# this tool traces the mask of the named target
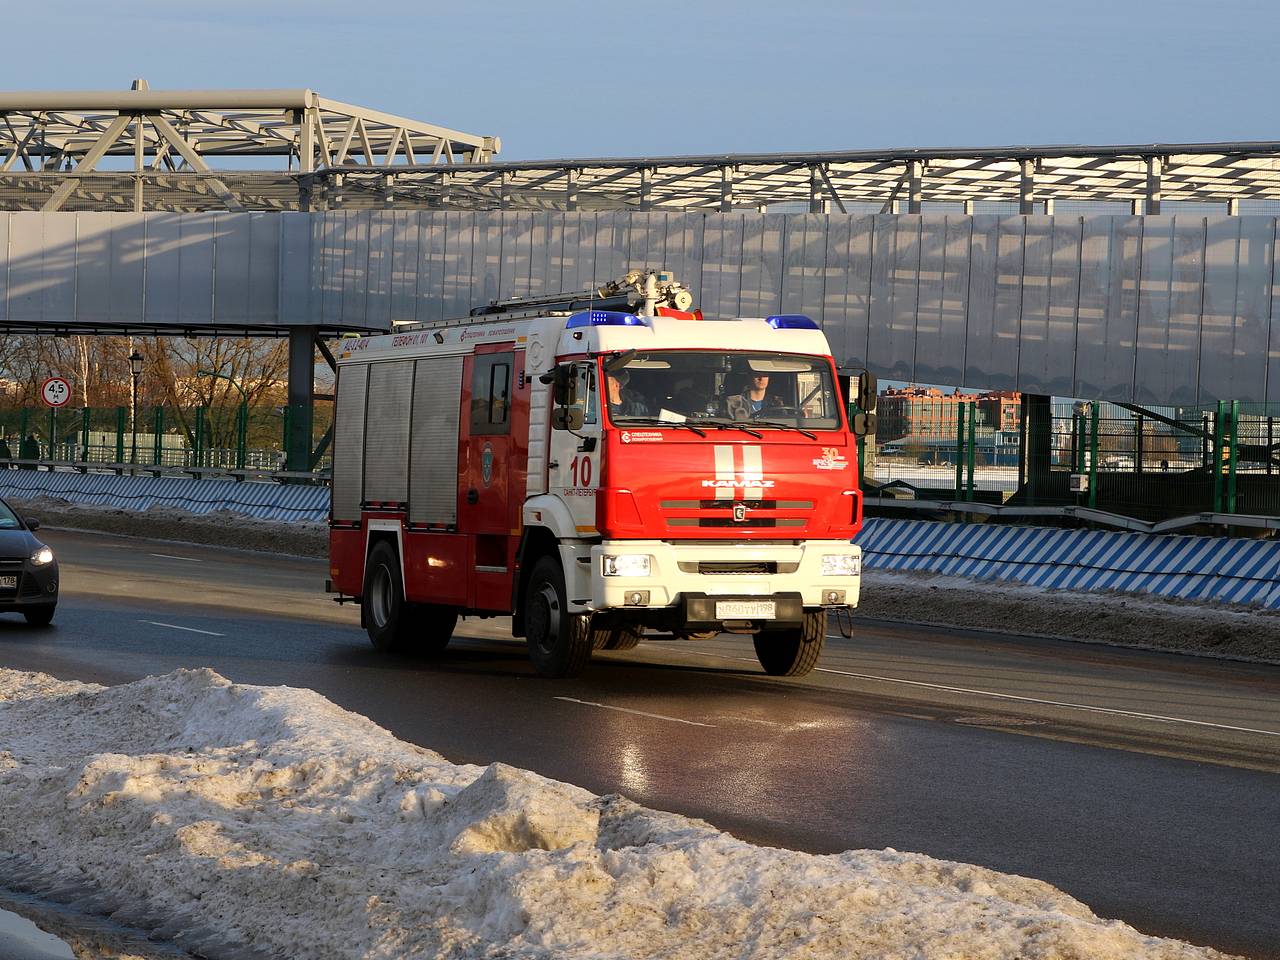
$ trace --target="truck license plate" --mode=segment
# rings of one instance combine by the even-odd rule
[[[776,608],[775,601],[738,601],[717,601],[715,605],[716,618],[721,620],[730,619],[774,619],[776,615]]]
[[[0,590],[6,589],[13,590],[17,588],[17,578],[15,574],[11,576],[0,576]]]

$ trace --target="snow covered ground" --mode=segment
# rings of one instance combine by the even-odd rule
[[[676,958],[955,958],[1117,958],[1220,957],[1210,950],[1144,936],[1121,923],[1097,919],[1086,907],[1045,883],[889,849],[819,856],[749,845],[698,821],[642,808],[619,796],[602,797],[516,768],[454,765],[433,752],[397,740],[367,719],[342,710],[312,691],[235,685],[209,670],[184,671],[109,688],[0,669],[0,853],[0,884],[18,877],[41,889],[98,890],[100,908],[188,931],[191,945],[235,944],[290,958]]]

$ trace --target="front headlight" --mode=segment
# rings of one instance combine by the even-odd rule
[[[651,557],[647,555],[603,555],[603,575],[611,577],[646,577],[650,575],[651,567]]]
[[[858,576],[860,572],[860,557],[855,554],[841,554],[839,555],[824,555],[821,559],[821,575],[826,576],[842,576],[847,577]]]
[[[43,566],[52,563],[54,559],[54,555],[51,549],[47,546],[43,546],[31,555],[30,559],[33,565],[38,566]]]

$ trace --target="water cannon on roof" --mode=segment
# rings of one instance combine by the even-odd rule
[[[668,271],[635,269],[618,278],[591,289],[496,300],[470,311],[470,316],[487,316],[501,314],[515,314],[569,312],[588,310],[624,312],[643,317],[654,317],[659,309],[687,312],[694,306],[693,293]]]

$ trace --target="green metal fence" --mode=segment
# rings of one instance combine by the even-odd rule
[[[1048,406],[1038,426],[1024,401],[1017,429],[996,429],[976,402],[957,401],[944,421],[949,434],[912,434],[891,439],[877,437],[872,460],[866,463],[866,493],[884,498],[972,502],[1018,506],[1073,506],[1088,507],[1149,522],[1201,513],[1280,517],[1280,406],[1230,401],[1180,407],[1148,407],[1057,399]]]
[[[288,458],[290,408],[239,406],[210,407],[139,406],[134,417],[128,407],[90,408],[0,407],[0,456],[15,458],[80,463],[121,464],[190,468],[285,470]],[[325,439],[332,411],[321,406],[314,414],[312,444],[307,452],[313,471],[326,472],[331,462]]]

